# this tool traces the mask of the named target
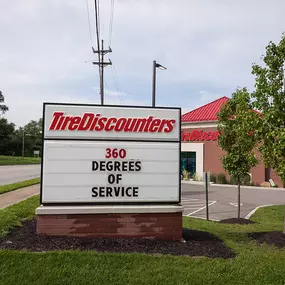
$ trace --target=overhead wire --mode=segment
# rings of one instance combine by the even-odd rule
[[[113,25],[114,9],[114,0],[111,0],[110,15],[109,33],[109,46],[111,46],[112,34]]]
[[[95,21],[96,37],[97,43],[98,59],[99,67],[99,71],[100,81],[102,76],[101,72],[101,68],[100,49],[100,43],[99,39],[100,37],[99,22],[99,12],[98,8],[99,4],[99,0],[98,1],[98,7],[97,4],[97,0],[94,0],[94,5]]]
[[[89,9],[88,0],[86,0],[87,13],[88,19],[89,33],[89,35],[91,47],[92,49],[93,37],[92,39],[91,24],[89,12]]]
[[[111,46],[112,38],[113,24],[114,14],[115,0],[111,0],[110,5],[110,15],[109,32],[109,47]],[[113,62],[111,66],[112,70],[112,74],[119,99],[122,104],[124,101],[121,90],[119,82],[117,77],[116,70]]]
[[[124,103],[124,101],[121,90],[118,80],[115,67],[114,64],[111,65],[112,69],[112,73],[115,84],[117,91],[117,93],[119,97],[120,102],[123,103]]]

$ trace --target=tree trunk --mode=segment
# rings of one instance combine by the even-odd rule
[[[238,218],[240,218],[240,178],[238,178]]]

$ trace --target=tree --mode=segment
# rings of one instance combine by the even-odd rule
[[[2,91],[0,91],[0,110],[0,115],[3,114],[9,110],[7,106],[5,104],[1,104],[2,103],[4,103],[4,97],[2,93]]]
[[[0,118],[0,154],[3,155],[13,155],[14,152],[12,148],[11,150],[11,141],[12,141],[15,130],[15,126],[13,123],[9,123],[7,119],[5,118]]]
[[[262,115],[259,120],[257,131],[261,145],[259,149],[261,153],[266,167],[270,167],[276,170],[281,179],[285,188],[285,89],[284,91],[285,86],[284,71],[283,72],[285,57],[285,34],[283,34],[282,38],[278,45],[272,42],[270,42],[266,48],[266,53],[263,57],[264,67],[254,64],[252,70],[252,74],[255,75],[255,90],[251,96],[254,102],[254,106],[261,111]]]
[[[23,131],[26,135],[25,140],[25,145],[26,143],[25,149],[28,155],[32,156],[35,149],[36,150],[41,150],[42,144],[42,119],[37,120],[39,121],[32,120],[22,128],[21,128],[18,130],[22,132],[23,135]]]
[[[226,153],[222,158],[222,164],[225,170],[237,180],[238,188],[238,219],[240,216],[240,189],[241,179],[248,174],[251,168],[255,166],[258,162],[254,152],[257,141],[257,137],[254,131],[254,128],[258,121],[258,113],[253,110],[250,101],[250,95],[247,89],[243,88],[238,90],[232,94],[232,98],[222,107],[218,115],[219,122],[218,125],[219,136],[218,141],[219,145]]]

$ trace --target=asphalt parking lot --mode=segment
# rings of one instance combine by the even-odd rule
[[[228,218],[237,217],[237,186],[227,187],[209,186],[209,218],[213,220],[220,220]],[[271,188],[273,189],[265,189],[261,188],[255,189],[241,188],[241,217],[246,218],[257,206],[285,204],[285,190]],[[205,191],[203,185],[188,184],[182,183],[182,194],[181,201],[184,208],[184,216],[189,216],[193,217],[206,218],[206,214]]]

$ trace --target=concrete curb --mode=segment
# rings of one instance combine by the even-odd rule
[[[249,214],[245,216],[245,219],[249,219],[259,208],[262,208],[272,206],[276,206],[276,204],[269,204],[267,205],[263,205],[259,206],[252,210]]]
[[[241,186],[242,189],[255,189],[262,190],[279,191],[285,191],[285,188],[281,188],[267,187],[249,186]],[[221,184],[215,184],[211,182],[210,185],[210,186],[219,187],[229,187],[227,188],[237,187],[237,185]],[[205,182],[197,181],[181,181],[182,184],[203,185],[204,183]]]

